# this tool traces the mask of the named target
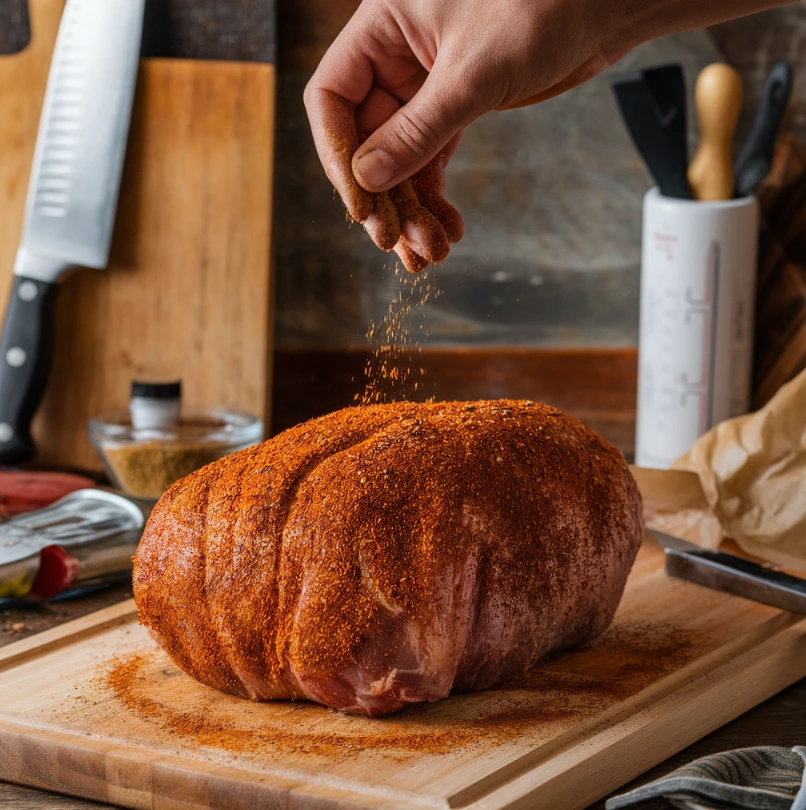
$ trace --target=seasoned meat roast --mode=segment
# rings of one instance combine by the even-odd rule
[[[621,454],[603,439],[558,409],[525,400],[355,406],[308,422],[209,465],[173,485],[155,507],[135,557],[134,593],[141,618],[179,667],[194,678],[220,690],[256,700],[305,698],[348,712],[381,716],[413,703],[438,700],[452,693],[480,690],[518,675],[549,653],[582,644],[600,635],[612,621],[642,536],[640,494]]]

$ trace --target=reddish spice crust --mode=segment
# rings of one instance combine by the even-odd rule
[[[579,644],[601,635],[611,621],[642,537],[640,494],[622,456],[604,440],[558,409],[535,403],[505,400],[469,403],[407,403],[349,408],[306,423],[208,466],[171,487],[154,509],[135,558],[134,591],[142,623],[149,626],[178,665],[195,678],[224,691],[259,699],[306,697],[349,711],[380,714],[414,702],[485,688],[521,673],[550,652]],[[392,677],[412,655],[412,627],[425,639],[442,634],[436,663],[418,680]],[[350,685],[361,674],[382,681],[385,674],[394,681],[383,700],[355,703]]]

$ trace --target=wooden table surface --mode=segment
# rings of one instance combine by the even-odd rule
[[[806,744],[806,678],[792,687],[652,769],[626,788],[633,787],[667,773],[682,764],[702,756],[724,750],[759,745],[774,745],[789,746]],[[130,588],[120,586],[92,595],[24,610],[12,609],[0,610],[0,647],[132,596]],[[30,789],[0,782],[0,809],[29,810],[98,810],[112,806]],[[655,810],[672,807],[664,801],[660,801],[648,806]],[[603,800],[593,806],[592,810],[603,810]]]

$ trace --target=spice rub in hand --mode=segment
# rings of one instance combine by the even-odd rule
[[[385,192],[368,192],[360,186],[353,175],[352,160],[358,145],[358,139],[348,140],[334,132],[327,132],[331,149],[326,158],[330,176],[340,179],[344,203],[350,217],[361,224],[378,247],[387,252],[394,250],[408,271],[415,273],[420,272],[432,263],[440,263],[447,258],[451,245],[463,237],[464,226],[461,214],[444,198],[445,182],[445,166],[458,145],[458,137],[452,140],[439,155],[411,178],[402,182]]]
[[[255,700],[305,698],[348,712],[381,716],[413,703],[438,700],[454,692],[482,690],[520,674],[549,653],[584,643],[602,634],[613,618],[642,535],[640,494],[621,454],[599,436],[557,409],[526,401],[462,402],[350,407],[291,429],[264,443],[228,456],[174,484],[155,507],[135,557],[134,590],[140,617],[183,671],[209,686]]]

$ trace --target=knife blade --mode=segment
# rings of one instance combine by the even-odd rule
[[[81,266],[103,268],[107,264],[123,165],[139,59],[145,0],[67,0],[58,34],[46,90],[29,183],[22,236],[14,267],[15,277],[0,344],[0,463],[13,464],[30,459],[36,451],[30,435],[30,424],[44,391],[51,359],[53,304],[59,278],[70,268]]]
[[[671,576],[785,610],[806,615],[806,580],[778,571],[765,568],[758,564],[732,554],[704,549],[686,541],[655,530],[648,530],[648,534],[664,548],[666,560],[666,571]]]

